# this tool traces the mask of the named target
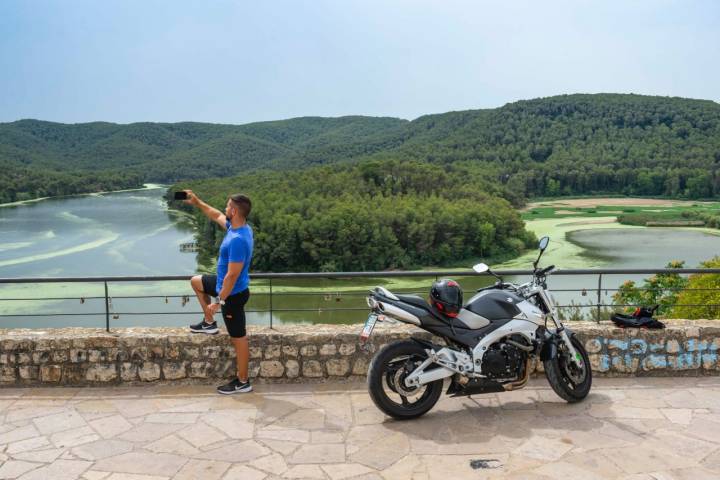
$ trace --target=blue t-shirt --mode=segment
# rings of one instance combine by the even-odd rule
[[[245,225],[236,229],[231,228],[231,223],[227,221],[227,231],[219,250],[219,255],[217,265],[217,283],[216,287],[218,295],[222,288],[224,279],[228,271],[228,264],[231,262],[243,262],[242,272],[236,281],[230,295],[233,295],[241,292],[248,288],[249,284],[249,268],[251,261],[253,249],[253,232],[249,225]]]

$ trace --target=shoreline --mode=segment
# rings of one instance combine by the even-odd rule
[[[148,190],[164,188],[168,188],[168,185],[150,183],[146,183],[140,188],[136,188],[119,190],[83,193],[68,195],[41,197],[27,200],[4,203],[0,203],[0,208],[5,207],[14,207],[38,202],[50,199],[70,198],[86,196],[103,195],[103,194],[118,193]]]

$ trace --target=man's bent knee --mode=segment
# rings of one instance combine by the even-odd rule
[[[193,289],[197,291],[202,292],[204,291],[202,283],[202,279],[201,275],[197,275],[192,277],[190,282]]]

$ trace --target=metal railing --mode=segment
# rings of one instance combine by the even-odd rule
[[[110,331],[111,315],[116,318],[122,315],[173,315],[203,312],[111,312],[112,299],[134,299],[157,298],[183,298],[183,307],[194,294],[180,295],[142,295],[116,296],[110,295],[108,283],[134,283],[168,281],[189,281],[192,276],[186,275],[177,276],[146,276],[27,278],[0,278],[0,284],[94,283],[104,286],[104,296],[53,297],[0,298],[0,318],[8,317],[68,316],[105,315],[105,330]],[[288,308],[273,308],[273,297],[299,295],[328,295],[328,291],[320,292],[307,291],[299,292],[273,292],[273,281],[302,279],[349,280],[364,278],[375,278],[382,279],[415,277],[420,278],[459,277],[490,277],[488,273],[478,274],[473,271],[388,271],[384,272],[320,272],[298,273],[256,273],[251,276],[253,280],[267,280],[267,290],[269,308],[265,310],[245,310],[249,312],[267,312],[270,316],[270,327],[273,328],[273,312],[314,312],[318,309]],[[589,288],[556,289],[550,288],[551,292],[577,292],[585,296],[590,292],[595,292],[596,302],[584,304],[557,305],[558,308],[596,308],[598,322],[602,307],[630,307],[639,305],[630,304],[602,303],[603,293],[615,292],[620,289],[603,287],[603,278],[610,275],[703,274],[720,274],[720,268],[663,268],[659,269],[561,269],[553,271],[552,276],[564,276],[597,275],[597,285]],[[21,301],[77,300],[82,303],[90,299],[104,300],[105,312],[79,313],[60,313],[46,312],[41,315],[33,314],[4,314],[2,302]],[[494,272],[502,277],[532,275],[532,270],[503,270]],[[367,307],[337,307],[324,309],[324,311],[346,311],[367,310]],[[674,304],[683,307],[720,307],[720,304]],[[343,295],[351,295],[363,296],[368,295],[365,291],[343,292]],[[720,291],[720,288],[696,289],[684,288],[684,290]],[[649,290],[638,286],[638,290]]]

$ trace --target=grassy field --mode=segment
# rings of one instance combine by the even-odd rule
[[[704,226],[696,217],[696,214],[705,214],[720,215],[720,202],[697,202],[655,199],[611,198],[581,198],[544,201],[531,203],[522,213],[522,218],[528,222],[544,219],[601,218],[616,218],[621,224],[641,226],[649,225],[660,226],[664,224],[675,226]]]

